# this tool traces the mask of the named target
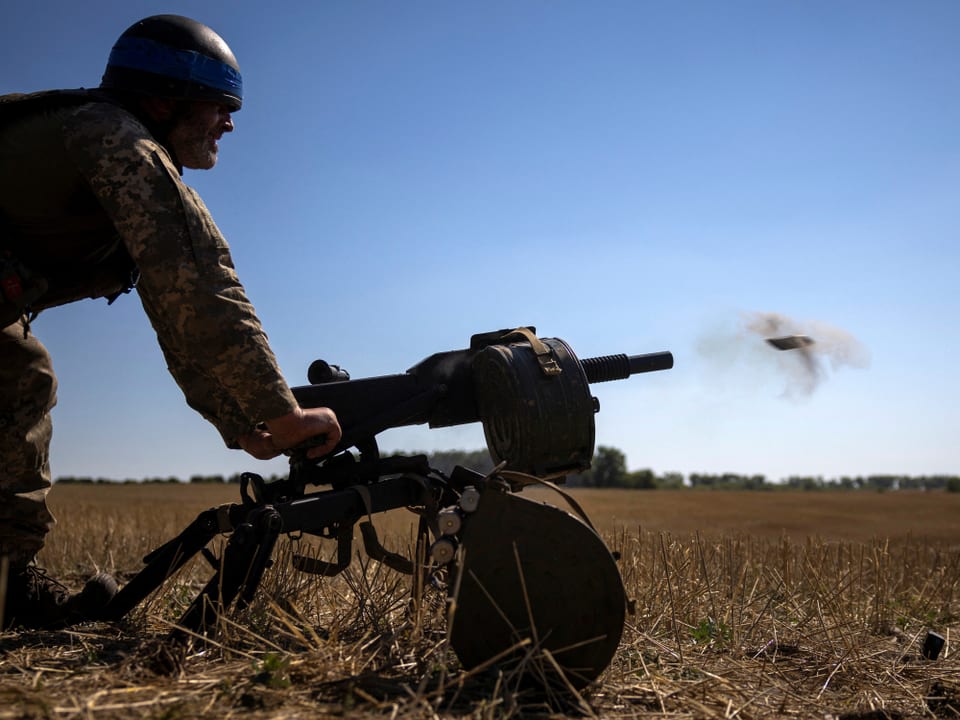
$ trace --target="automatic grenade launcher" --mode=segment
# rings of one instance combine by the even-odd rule
[[[533,326],[472,336],[469,348],[431,355],[404,373],[353,380],[336,366],[316,360],[307,372],[310,384],[292,389],[302,407],[329,407],[336,412],[344,434],[336,449],[321,460],[308,460],[302,451],[291,452],[289,478],[269,484],[250,472],[241,477],[241,502],[206,510],[178,536],[147,555],[144,568],[119,592],[107,610],[110,617],[122,617],[196,554],[204,554],[215,573],[182,617],[172,635],[183,639],[215,631],[219,615],[251,603],[280,534],[306,534],[337,541],[335,561],[293,555],[296,570],[332,577],[351,565],[354,527],[359,523],[366,555],[418,578],[416,589],[427,574],[446,587],[450,602],[448,633],[451,645],[466,669],[492,662],[521,670],[524,678],[536,683],[552,682],[562,673],[564,686],[582,687],[597,678],[609,664],[620,641],[628,603],[616,561],[575,500],[550,481],[588,468],[594,454],[596,401],[589,385],[673,367],[672,354],[616,355],[579,360],[564,340],[537,337]],[[420,424],[434,428],[481,422],[495,469],[486,475],[458,466],[448,475],[431,468],[425,455],[380,456],[376,436],[389,428]],[[420,516],[417,557],[426,557],[425,565],[384,549],[369,519],[375,514],[404,507]],[[521,490],[531,484],[549,485],[569,502],[576,514],[523,496]],[[220,533],[230,538],[219,558],[205,546]],[[549,663],[528,663],[530,657],[551,658]]]

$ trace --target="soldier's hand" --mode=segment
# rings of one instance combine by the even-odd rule
[[[272,457],[282,451],[299,445],[311,439],[317,439],[319,443],[306,451],[307,458],[319,458],[333,450],[341,439],[342,432],[335,413],[330,408],[299,408],[290,414],[266,421],[266,430],[253,433],[240,440],[241,447],[257,457],[252,451],[266,451],[269,447],[273,452]],[[245,438],[249,440],[250,450],[244,444]]]
[[[276,449],[273,443],[270,433],[265,430],[257,429],[250,433],[239,437],[238,442],[241,448],[256,459],[263,460],[269,460],[279,455],[281,451]]]

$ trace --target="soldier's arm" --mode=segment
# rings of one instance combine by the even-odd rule
[[[261,325],[234,270],[227,244],[198,195],[183,183],[168,154],[132,115],[109,105],[89,105],[76,112],[65,130],[68,150],[116,227],[141,274],[137,289],[161,343],[171,371],[190,403],[212,420],[231,445],[261,422],[292,418],[301,431],[305,422],[297,420],[299,408],[281,373]],[[274,437],[277,445],[300,433],[284,432]],[[286,430],[289,420],[278,423]]]

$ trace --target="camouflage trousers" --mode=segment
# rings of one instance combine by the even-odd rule
[[[55,522],[46,505],[46,496],[51,484],[49,449],[52,433],[51,410],[55,404],[57,383],[50,356],[45,347],[31,334],[25,338],[23,322],[16,322],[0,330],[0,556],[7,556],[13,570],[25,567],[43,546],[45,536]]]

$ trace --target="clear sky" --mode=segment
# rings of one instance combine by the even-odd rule
[[[355,378],[403,371],[434,352],[465,347],[473,333],[523,325],[568,341],[580,356],[672,350],[676,369],[598,386],[597,442],[624,450],[630,470],[761,473],[767,476],[960,473],[960,384],[957,371],[960,262],[960,4],[953,0],[661,1],[307,2],[34,2],[9,3],[0,32],[0,92],[97,85],[113,40],[140,17],[166,12],[189,15],[215,28],[233,48],[244,75],[245,103],[212,171],[187,173],[232,245],[235,263],[291,385],[305,383],[307,365],[317,356],[345,366]],[[283,470],[282,460],[263,463],[224,448],[215,430],[185,406],[134,294],[116,302],[88,301],[42,314],[33,328],[52,352],[60,381],[53,450],[53,474],[122,478]],[[475,424],[447,430],[401,429],[380,436],[385,450],[479,449],[483,431]],[[817,340],[812,377],[800,353],[779,353],[762,341],[770,313],[782,318],[777,332],[806,332]]]

